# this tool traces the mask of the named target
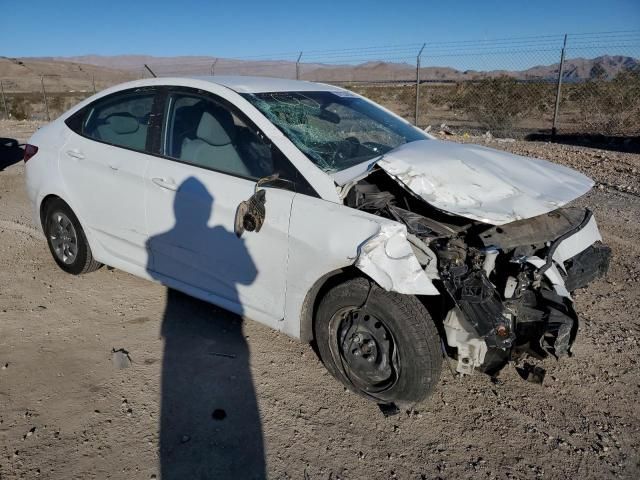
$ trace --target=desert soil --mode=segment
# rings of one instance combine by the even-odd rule
[[[32,226],[22,163],[0,167],[0,418],[0,479],[107,479],[193,478],[256,477],[307,479],[430,478],[640,478],[640,410],[640,155],[561,145],[524,142],[503,143],[493,140],[490,146],[545,158],[577,169],[594,178],[598,185],[577,203],[591,207],[614,254],[609,275],[575,294],[575,301],[582,320],[573,358],[543,362],[548,373],[542,386],[521,380],[513,367],[506,367],[495,382],[483,374],[460,379],[445,368],[436,392],[416,410],[385,418],[376,406],[346,391],[326,372],[311,347],[251,321],[242,321],[238,317],[125,273],[105,268],[86,276],[70,277],[55,266],[42,235]],[[32,123],[0,122],[0,136],[25,141],[36,126]],[[125,349],[129,355],[113,354],[114,349]]]

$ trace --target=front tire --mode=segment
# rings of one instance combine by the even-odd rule
[[[44,223],[43,227],[51,254],[60,268],[68,273],[76,275],[92,272],[98,269],[103,265],[94,260],[88,241],[80,223],[74,213],[66,203],[59,199],[53,199],[45,207]]]
[[[423,304],[414,296],[388,292],[364,278],[354,278],[334,287],[322,298],[317,311],[314,326],[314,332],[320,357],[330,373],[352,391],[378,403],[393,403],[403,407],[409,407],[425,399],[434,389],[439,379],[442,363],[440,340],[435,324]]]

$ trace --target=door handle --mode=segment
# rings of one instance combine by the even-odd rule
[[[66,152],[68,156],[77,159],[84,159],[85,157],[83,153],[80,150],[76,149],[69,149],[71,150],[67,150]]]
[[[172,181],[162,178],[154,177],[156,178],[152,178],[152,182],[158,186],[162,188],[174,191],[178,190],[177,189],[177,185]]]

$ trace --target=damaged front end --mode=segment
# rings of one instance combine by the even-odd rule
[[[442,325],[450,355],[458,359],[457,371],[467,375],[478,369],[494,376],[507,362],[529,356],[539,359],[569,355],[578,330],[578,320],[570,293],[607,272],[611,251],[603,243],[594,218],[590,210],[566,207],[528,218],[497,225],[458,215],[452,215],[425,202],[382,169],[375,169],[366,178],[349,185],[345,198],[345,205],[397,221],[406,227],[406,236],[418,261],[445,301]]]

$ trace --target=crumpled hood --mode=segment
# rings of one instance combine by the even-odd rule
[[[430,140],[408,143],[384,155],[377,165],[415,194],[433,206],[447,212],[494,225],[499,225],[540,215],[556,209],[584,194],[595,184],[590,178],[572,169],[543,160],[508,153],[476,145]]]

